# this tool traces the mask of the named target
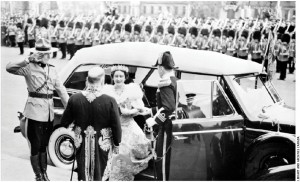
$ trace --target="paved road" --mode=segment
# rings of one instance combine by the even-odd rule
[[[26,85],[23,77],[10,74],[7,73],[5,69],[6,65],[9,61],[13,61],[25,58],[25,55],[29,54],[28,52],[23,55],[18,55],[20,51],[16,48],[1,47],[1,120],[1,152],[2,156],[1,163],[1,180],[8,181],[12,180],[25,181],[33,180],[33,174],[29,160],[29,151],[26,140],[22,136],[21,134],[14,134],[13,131],[14,127],[19,124],[17,117],[17,111],[23,111],[25,103],[27,98]],[[280,76],[277,74],[273,83],[279,93],[288,105],[295,107],[295,74],[288,74],[286,81],[280,81],[276,79]],[[70,172],[65,170],[59,169],[54,167],[50,167],[49,172],[49,177],[53,180],[69,180]],[[54,59],[50,63],[55,65],[58,71],[66,64],[68,60]],[[58,58],[60,58],[62,54],[58,53]],[[29,49],[26,47],[25,51]]]

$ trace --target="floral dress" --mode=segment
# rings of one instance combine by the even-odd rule
[[[108,161],[102,180],[119,181],[130,181],[134,180],[134,176],[140,172],[148,167],[148,161],[152,158],[151,153],[151,149],[150,140],[146,138],[146,137],[142,130],[138,125],[133,118],[135,115],[121,113],[120,119],[122,131],[122,137],[121,142],[119,146],[119,154],[113,155]],[[125,86],[123,91],[119,96],[115,91],[113,85],[106,85],[104,88],[104,93],[109,95],[115,98],[119,106],[124,110],[129,110],[135,108],[139,108],[144,107],[143,100],[142,102],[143,93],[138,85],[132,83]]]

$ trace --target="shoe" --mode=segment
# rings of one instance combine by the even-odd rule
[[[39,155],[34,155],[36,156],[30,156],[30,159],[32,167],[36,177],[35,178],[36,181],[43,181],[43,177],[40,166]]]
[[[63,57],[60,59],[65,59],[67,57]]]
[[[47,175],[47,154],[48,153],[44,152],[39,154],[40,162],[40,166],[44,182],[45,181],[50,181]]]

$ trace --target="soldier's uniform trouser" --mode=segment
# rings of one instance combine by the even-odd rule
[[[70,55],[70,59],[74,56],[75,52],[75,44],[73,43],[71,44],[67,44],[67,48]]]
[[[168,119],[162,124],[164,125],[160,126],[159,125],[159,129],[156,144],[156,149],[157,159],[155,163],[155,165],[157,176],[157,180],[161,181],[162,180],[169,180],[170,167],[171,151],[172,133],[172,121]]]
[[[252,59],[252,61],[257,63],[262,64],[262,58],[258,58],[260,59]]]
[[[20,50],[20,54],[24,54],[24,42],[19,42],[17,43]]]
[[[62,54],[62,59],[65,58],[66,58],[66,54],[67,44],[65,43],[59,43],[59,46],[61,50]]]
[[[248,56],[237,56],[242,59],[247,60]]]
[[[280,62],[280,75],[279,79],[284,80],[286,78],[286,74],[287,66],[288,61],[282,61],[284,62],[281,61],[277,61]]]
[[[289,73],[293,73],[295,69],[295,58],[293,57],[289,57]]]
[[[276,56],[276,63],[277,61],[276,68],[276,73],[279,73],[281,68],[281,60],[280,62]]]
[[[57,48],[58,44],[57,42],[51,42],[51,46]],[[53,57],[54,59],[57,55],[57,52],[53,52]]]
[[[83,45],[75,45],[75,53],[79,50],[85,46]]]
[[[49,122],[40,122],[35,120],[29,119],[28,118],[27,129],[27,138],[29,142],[30,147],[30,151],[32,156],[36,155],[40,152],[46,152],[46,148],[48,144],[49,139],[53,129],[53,122],[47,121]]]
[[[35,46],[35,39],[30,39],[32,40],[28,40],[29,46],[29,48],[34,48]]]
[[[84,47],[92,47],[92,44],[88,44],[90,45],[84,45]]]
[[[11,47],[15,47],[16,45],[16,40],[15,35],[10,35],[9,38]]]

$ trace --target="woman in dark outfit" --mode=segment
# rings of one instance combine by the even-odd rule
[[[78,180],[93,181],[101,180],[106,166],[108,157],[114,153],[118,153],[118,147],[121,140],[121,129],[118,106],[114,98],[104,94],[101,92],[104,81],[104,70],[98,66],[89,70],[87,81],[87,89],[70,97],[68,104],[61,121],[64,127],[68,127],[74,120],[75,140],[75,145],[77,149],[76,158],[78,166]]]

